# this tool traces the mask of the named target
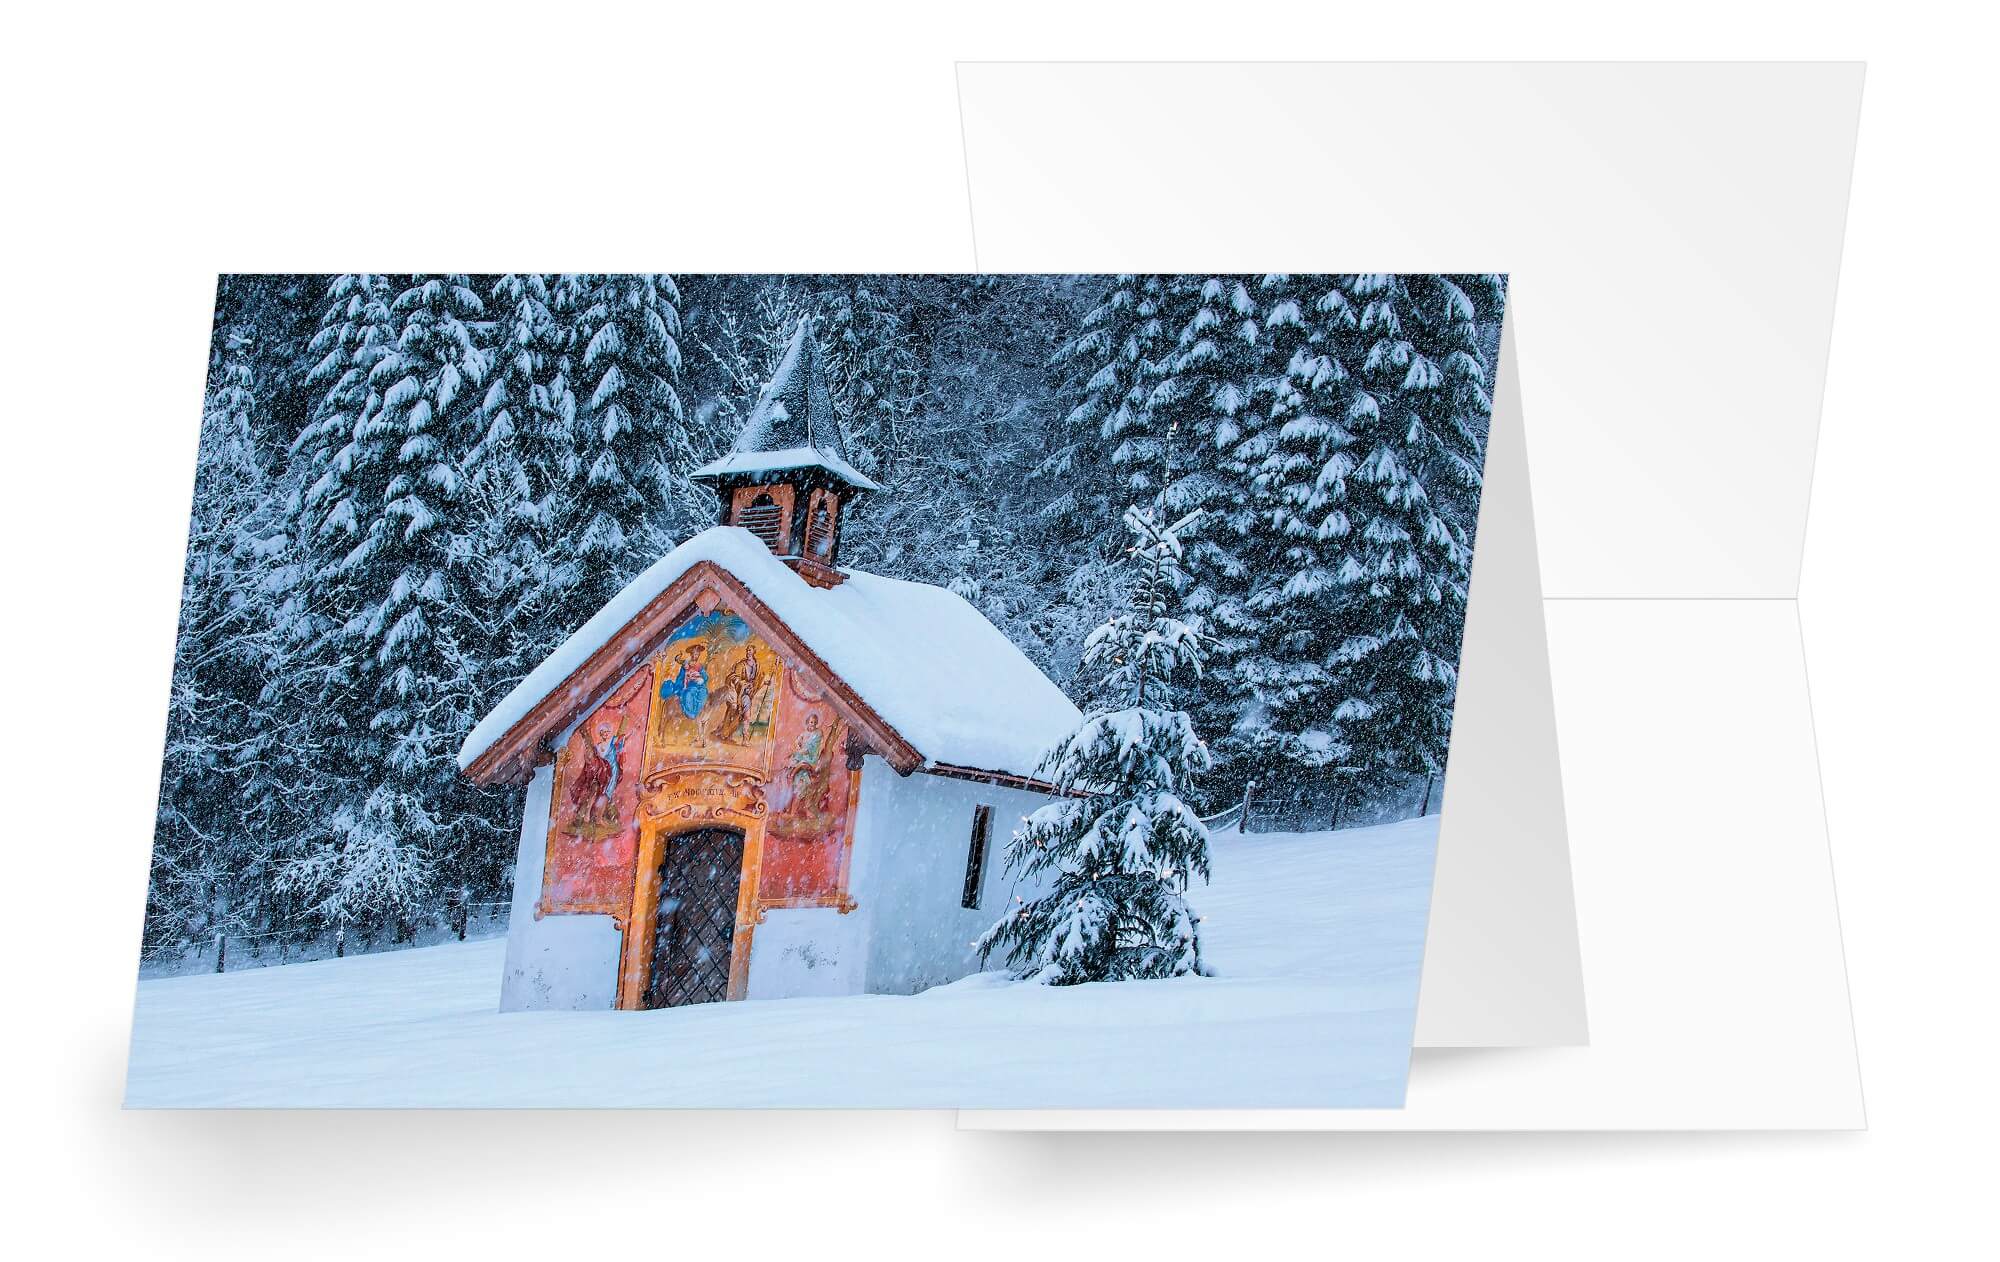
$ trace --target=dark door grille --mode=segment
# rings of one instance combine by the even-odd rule
[[[727,1000],[737,905],[742,874],[743,835],[728,829],[706,829],[667,837],[658,886],[659,898],[646,1007],[655,1008]]]

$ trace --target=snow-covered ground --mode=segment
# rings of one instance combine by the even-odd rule
[[[1436,816],[1340,833],[1217,835],[1214,883],[1191,892],[1216,977],[1056,988],[1012,983],[991,972],[917,995],[720,1003],[643,1013],[495,1012],[505,941],[497,939],[231,973],[143,980],[139,985],[127,1091],[128,1106],[947,1107],[1399,1106],[1403,1100],[1436,837]]]

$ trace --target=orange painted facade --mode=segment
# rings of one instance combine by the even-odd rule
[[[660,865],[667,839],[682,831],[721,826],[744,833],[744,857],[731,959],[730,998],[745,993],[752,937],[765,909],[776,907],[854,907],[846,891],[860,778],[847,759],[848,727],[828,688],[758,633],[711,589],[657,650],[581,722],[558,756],[539,914],[610,913],[625,933],[617,1006],[641,1007],[650,968]]]
[[[651,665],[636,672],[577,729],[558,755],[541,895],[537,914],[588,913],[622,915],[629,906],[639,839],[640,769],[653,694]]]

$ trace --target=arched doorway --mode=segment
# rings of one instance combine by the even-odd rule
[[[744,832],[713,826],[663,837],[661,861],[655,886],[658,900],[644,1008],[656,1008],[727,1000],[728,996],[737,910],[743,872]]]

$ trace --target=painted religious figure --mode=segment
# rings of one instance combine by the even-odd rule
[[[796,674],[787,674],[778,718],[770,792],[771,813],[766,823],[767,847],[760,895],[786,901],[813,901],[838,896],[841,864],[845,854],[852,779],[845,757],[845,728],[822,696],[809,689]]]
[[[571,831],[577,835],[586,824],[617,823],[616,793],[620,778],[620,758],[629,738],[622,714],[615,726],[609,719],[595,723],[594,738],[586,742],[572,771],[568,804],[571,811]]]
[[[727,669],[719,695],[719,713],[710,731],[717,740],[738,745],[750,744],[763,733],[754,730],[759,695],[769,689],[773,681],[767,676],[761,678],[756,644],[746,644],[737,654]]]
[[[559,759],[540,905],[541,912],[598,911],[620,908],[629,899],[638,828],[638,771],[640,736],[646,729],[653,691],[651,669],[644,667],[579,724],[564,747]]]
[[[769,738],[772,708],[782,669],[778,655],[736,614],[720,608],[693,616],[676,628],[655,660],[660,701],[647,736],[646,765],[649,783],[655,771],[692,762],[755,768],[761,782],[766,760],[763,746]]]
[[[707,669],[708,645],[702,641],[690,644],[675,656],[671,664],[675,672],[672,678],[663,682],[660,687],[660,697],[676,702],[687,719],[697,719],[705,708],[709,690]]]
[[[771,827],[774,834],[789,836],[817,836],[839,822],[842,804],[833,801],[834,780],[829,748],[830,720],[817,710],[807,710],[781,769],[772,802],[775,814]]]

